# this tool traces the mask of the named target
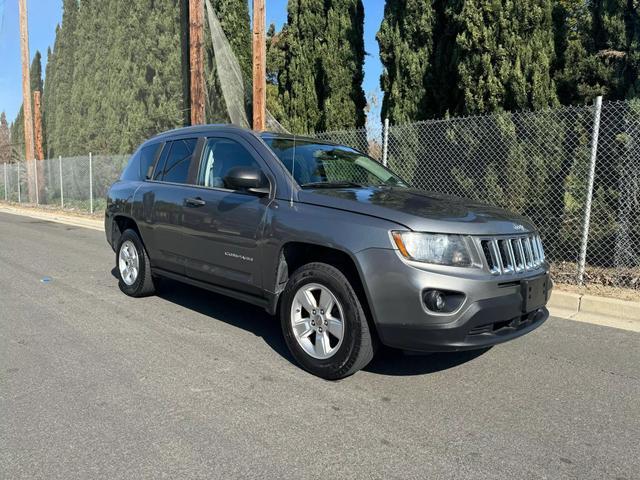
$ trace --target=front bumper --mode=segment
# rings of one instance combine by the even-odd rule
[[[546,268],[520,275],[496,277],[488,273],[458,269],[433,268],[412,265],[402,260],[395,250],[371,249],[360,252],[357,256],[370,306],[380,340],[383,344],[400,349],[431,352],[467,350],[484,348],[522,336],[540,326],[549,316],[548,310],[543,306],[528,312],[523,311],[523,299],[520,282],[524,279],[545,275]],[[459,292],[465,294],[465,300],[455,312],[448,314],[439,314],[428,311],[422,300],[422,292],[427,289],[438,289]]]

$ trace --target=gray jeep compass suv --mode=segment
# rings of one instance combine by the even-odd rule
[[[540,326],[549,317],[545,306],[552,288],[542,244],[534,226],[528,219],[490,206],[413,189],[397,175],[357,150],[312,139],[267,133],[261,134],[227,125],[190,127],[164,133],[144,143],[133,155],[119,180],[110,188],[105,216],[106,236],[115,253],[120,287],[125,294],[136,297],[152,294],[158,277],[171,278],[261,306],[272,315],[278,314],[286,342],[296,360],[311,373],[331,380],[345,377],[364,367],[372,359],[377,343],[414,351],[450,351],[483,348],[519,337]]]

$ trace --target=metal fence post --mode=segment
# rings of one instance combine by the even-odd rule
[[[64,209],[64,199],[63,184],[62,163],[62,158],[60,154],[59,159],[59,166],[60,186],[60,190],[61,208]]]
[[[21,193],[20,174],[20,162],[16,163],[17,171],[17,176],[18,194],[18,203],[21,203]]]
[[[8,193],[7,171],[7,164],[5,161],[4,166],[4,199],[6,203],[8,200]]]
[[[598,142],[602,104],[602,96],[598,96],[595,101],[594,118],[594,124],[593,128],[591,149],[590,166],[587,189],[586,203],[583,226],[581,247],[579,260],[578,275],[578,285],[583,285],[586,262],[587,247],[590,224],[591,210],[594,184],[595,170],[597,156]]]
[[[38,177],[37,160],[33,159],[34,167],[33,165],[34,171],[35,189],[36,203],[36,207],[39,203],[39,192]]]
[[[384,122],[383,141],[383,147],[382,162],[384,166],[388,165],[388,146],[389,124],[389,118],[387,117]]]
[[[89,184],[90,206],[90,213],[93,214],[93,188],[92,167],[92,154],[93,153],[89,152]]]

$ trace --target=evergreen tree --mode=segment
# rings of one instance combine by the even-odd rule
[[[84,0],[78,5],[76,0],[65,0],[62,24],[57,31],[55,43],[47,65],[47,79],[45,95],[46,121],[49,133],[49,155],[80,155],[91,151],[95,153],[129,153],[143,140],[157,133],[183,124],[185,116],[184,84],[182,49],[181,5],[171,0],[136,0],[126,4],[117,0]]]
[[[366,99],[362,87],[364,56],[363,26],[364,12],[361,0],[291,0],[288,5],[288,21],[282,32],[281,46],[284,58],[282,69],[277,73],[278,95],[287,121],[284,126],[297,133],[303,133],[359,127],[364,127]]]
[[[56,37],[53,50],[48,48],[46,71],[43,99],[43,130],[47,133],[45,143],[46,147],[44,149],[46,158],[53,158],[52,146],[53,142],[49,141],[49,137],[55,130],[55,111],[56,107],[55,84],[55,68],[56,62],[54,56],[54,52],[59,42],[59,34],[60,28],[58,24],[56,28]]]
[[[394,124],[426,119],[428,112],[428,103],[427,78],[432,76],[433,30],[435,26],[435,13],[430,2],[419,0],[388,0],[385,5],[383,22],[376,37],[380,48],[380,56],[384,71],[381,77],[381,87],[384,94],[381,113],[383,119],[387,118]]]
[[[540,109],[557,104],[555,86],[551,76],[551,66],[554,59],[551,0],[533,0],[525,2],[516,2],[509,0],[497,0],[490,2],[482,0],[464,0],[458,8],[443,8],[443,19],[450,22],[457,33],[451,61],[455,62],[455,76],[442,83],[451,86],[454,92],[449,104],[440,106],[440,113],[447,111],[453,114],[471,114],[507,110]],[[441,47],[440,52],[448,49]]]
[[[278,84],[279,74],[283,71],[285,59],[283,45],[283,37],[281,33],[277,32],[274,24],[271,24],[267,30],[266,39],[266,99],[267,109],[274,117],[277,121],[283,125],[287,123],[286,117],[279,93]]]
[[[7,121],[5,112],[3,110],[0,114],[0,164],[7,163],[11,162],[12,155],[11,136],[11,132]]]
[[[74,54],[76,47],[75,37],[77,24],[78,6],[77,0],[63,0],[63,9],[62,22],[57,31],[54,47],[54,55],[48,62],[55,61],[55,74],[51,80],[51,88],[55,90],[55,104],[50,101],[44,104],[52,108],[47,110],[46,125],[49,141],[49,149],[52,155],[68,154],[69,140],[73,138],[74,127],[69,120],[69,114],[72,108],[71,96],[74,68]]]
[[[588,2],[581,0],[555,0],[554,10],[555,42],[558,59],[555,73],[560,101],[564,104],[581,104],[592,101],[596,96],[601,95],[610,100],[632,98],[638,95],[640,66],[640,30],[639,7],[633,0],[596,0]]]

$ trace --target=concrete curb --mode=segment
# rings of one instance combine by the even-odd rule
[[[97,219],[71,215],[57,212],[51,212],[44,210],[40,210],[33,208],[23,208],[4,205],[0,205],[0,212],[17,215],[69,225],[101,231],[104,231],[104,222]]]
[[[572,293],[554,290],[548,305],[551,315],[559,317],[633,331],[640,332],[640,302],[628,301],[582,294]]]

